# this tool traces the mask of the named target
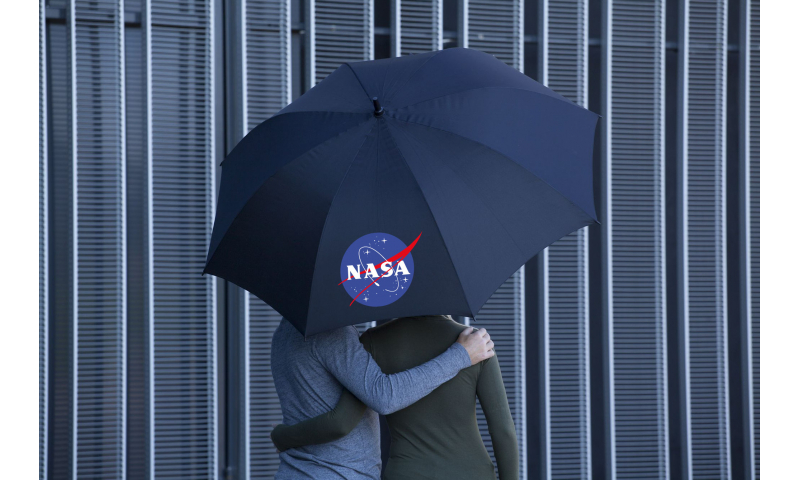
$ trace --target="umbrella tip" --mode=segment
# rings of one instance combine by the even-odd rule
[[[383,115],[384,111],[383,107],[380,104],[378,97],[373,97],[372,100],[374,108],[374,116],[379,117]]]

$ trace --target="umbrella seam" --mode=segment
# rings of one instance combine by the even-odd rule
[[[356,73],[355,71],[349,63],[345,63],[344,65],[346,65],[351,71],[361,87],[367,97],[367,98],[371,100],[371,98],[369,94],[363,84],[360,78]]]
[[[589,215],[582,209],[573,203],[572,201],[539,177],[539,176],[532,173],[520,166],[522,168],[530,173],[539,181],[546,185],[555,192],[561,197],[568,201],[577,211],[583,214],[588,218],[590,222],[594,219]],[[523,263],[520,267],[525,265],[529,261],[541,252],[541,250],[529,258],[526,253],[521,250],[514,240],[513,237],[509,235],[512,240],[522,255],[523,259]],[[501,156],[505,158],[509,161],[515,164],[520,165],[508,157],[498,152],[497,153]],[[489,147],[484,145],[479,142],[473,142],[474,143],[483,146],[493,151],[495,151]],[[563,235],[568,235],[578,230],[572,230]],[[577,229],[579,229],[588,226],[584,221],[582,226]],[[471,140],[456,134],[452,134],[460,137],[465,139],[465,140],[469,141]],[[436,129],[442,131],[446,133],[453,133],[440,129]],[[401,132],[405,135],[411,137],[407,132]],[[497,288],[498,288],[507,280],[503,280]],[[515,271],[511,273],[512,276],[515,272],[519,270],[519,266]],[[401,156],[405,162],[405,157],[401,152]],[[481,306],[485,305],[486,301],[489,299],[487,298]],[[451,262],[454,266],[455,269],[455,262],[454,264],[451,257]],[[472,314],[474,319],[477,312]],[[406,163],[406,164],[411,172],[410,166]],[[436,222],[435,215],[434,217],[434,222]],[[408,123],[416,123],[414,122],[405,122]],[[446,242],[444,247],[447,248]],[[426,127],[426,125],[422,125],[420,126]],[[445,166],[449,168],[449,166],[445,164]],[[502,227],[502,223],[498,221],[501,225]],[[435,128],[434,126],[429,128]],[[398,145],[398,151],[400,148]],[[433,214],[432,210],[431,212],[432,216]],[[495,214],[492,212],[493,216]],[[504,230],[506,228],[503,226]],[[444,242],[444,238],[442,237],[442,238]],[[413,170],[411,173],[413,174]],[[491,298],[490,294],[489,298]],[[449,256],[449,249],[448,254]],[[423,195],[424,198],[424,192]],[[427,206],[427,200],[426,203]],[[460,276],[459,279],[460,282]],[[470,309],[471,312],[471,306]],[[390,134],[391,136],[391,131]],[[481,201],[483,204],[482,200]],[[430,211],[430,206],[429,209]],[[438,222],[437,225],[438,227]],[[491,209],[490,210],[491,213]]]
[[[330,211],[340,191],[342,186],[350,171],[355,161],[361,152],[368,137],[375,126],[373,126],[371,130],[365,135],[360,146],[356,151],[348,166],[348,167],[339,184],[331,200],[322,230],[318,246],[315,257],[314,267],[312,271],[312,279],[310,287],[308,307],[306,314],[306,328],[308,325],[308,318],[311,311],[312,302],[311,299],[314,291],[315,273],[317,269],[317,262],[318,264],[320,250],[330,215]]]
[[[494,211],[485,203],[481,197],[464,179],[459,173],[444,162],[438,162],[458,177],[467,189],[471,191],[480,202],[492,215],[501,226],[508,236],[510,238],[521,255],[525,257],[525,253],[501,221],[497,217]],[[407,132],[400,132],[408,138],[411,137]],[[427,150],[428,152],[433,153],[423,145],[420,147]],[[435,153],[432,157],[436,158]],[[403,156],[401,151],[401,156]]]
[[[332,111],[322,110],[309,110],[307,111],[297,111],[281,113],[277,113],[254,128],[238,142],[231,151],[219,164],[220,167],[225,164],[233,153],[241,141],[265,123],[273,119],[284,116],[293,115],[319,113],[337,113],[354,115],[359,116],[359,115],[363,116],[365,112]],[[368,118],[363,122],[359,123],[350,128],[351,129],[344,130],[318,144],[313,146],[292,159],[297,158],[302,155],[333,138],[354,128],[370,120]]]
[[[386,88],[389,70],[389,68],[385,68],[384,71],[384,75],[383,82],[381,88],[380,94],[385,96],[386,92]],[[386,102],[386,98],[384,98],[383,100],[385,104]]]
[[[387,104],[394,99],[395,95],[417,74],[429,61],[445,50],[439,50],[428,58],[400,85],[391,92],[391,95],[387,95],[386,102]]]
[[[402,106],[394,109],[396,111],[414,106],[426,102],[464,93],[468,92],[472,92],[480,90],[493,89],[506,89],[527,92],[560,101],[577,108],[591,113],[600,117],[598,115],[587,108],[581,106],[564,97],[548,95],[545,93],[518,87],[489,85],[489,86],[475,87],[448,93]]]
[[[394,139],[394,136],[387,126],[387,130],[389,137],[391,137],[396,146],[400,156],[406,166],[422,196],[439,233],[451,264],[456,274],[465,304],[474,318],[477,313],[473,311],[468,299],[458,270],[450,252],[447,242],[441,232],[441,229],[437,219],[431,208],[424,191],[419,184],[413,171],[407,161],[402,151],[397,143]]]
[[[227,233],[233,225],[238,219],[244,209],[253,197],[263,186],[269,179],[276,175],[288,165],[306,154],[310,151],[319,147],[361,126],[370,121],[374,116],[364,121],[329,138],[294,157],[283,165],[271,175],[263,180],[259,186],[253,192],[244,203],[240,210],[236,214],[229,224],[216,246],[213,252],[207,258],[202,274],[207,273],[207,267],[210,262],[225,240]],[[213,227],[212,229],[212,237],[213,235]]]
[[[449,130],[404,119],[392,116],[393,119],[407,123],[418,125],[448,133],[482,146],[498,154],[519,165],[518,162],[499,151],[483,143],[456,133]],[[524,167],[522,167],[569,202],[573,206],[586,215],[593,221],[598,224],[599,224],[595,217],[576,204],[567,196],[548,182],[543,179],[537,174]]]

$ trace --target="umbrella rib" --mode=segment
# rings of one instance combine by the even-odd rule
[[[519,164],[519,163],[501,152],[483,143],[443,128],[437,127],[392,116],[393,119],[407,123],[437,130],[456,136],[465,140],[482,146],[506,158],[510,161]],[[527,169],[524,169],[527,171],[553,190],[566,200],[577,209],[586,215],[596,223],[599,224],[594,218],[595,217],[576,204],[567,196],[548,182],[535,173]]]
[[[301,110],[281,113],[280,111],[248,132],[247,135],[255,131],[264,124],[265,128],[269,126],[268,122],[278,118],[292,115],[311,114],[325,114],[329,113],[340,114],[346,114],[356,116],[364,116],[363,112],[344,111],[334,110]],[[342,131],[333,136],[329,137],[319,144],[313,146],[296,157],[292,158],[298,158],[312,149],[332,139],[333,139],[346,132],[361,125],[371,118],[368,118],[362,122],[354,125],[350,128]],[[233,154],[238,143],[233,149],[219,164],[219,166],[223,166]],[[245,136],[242,140],[247,137]]]
[[[490,85],[481,87],[469,88],[444,94],[434,97],[426,99],[410,104],[395,108],[395,111],[397,111],[418,105],[422,103],[460,94],[482,90],[495,89],[504,89],[515,90],[529,93],[539,95],[566,103],[573,107],[593,113],[595,113],[588,109],[576,104],[568,99],[560,96],[554,96],[544,93],[517,87],[505,86]]]
[[[353,165],[364,147],[367,140],[372,132],[377,126],[377,121],[376,124],[364,137],[361,144],[356,151],[348,165],[348,167],[345,173],[342,177],[332,198],[327,212],[329,213],[338,196],[342,186],[348,175]],[[313,272],[316,272],[317,266],[319,259],[319,254],[327,227],[330,214],[326,215],[322,230],[320,234],[320,239],[315,255]],[[307,319],[310,312],[312,303],[311,299],[314,289],[314,279],[313,276],[309,295],[308,310],[305,314]]]
[[[439,232],[449,260],[456,274],[456,276],[459,282],[460,290],[464,298],[464,301],[467,307],[474,318],[477,312],[474,312],[468,300],[464,289],[462,280],[455,263],[452,258],[447,242],[442,234],[436,217],[431,208],[424,191],[419,185],[413,170],[412,170],[399,146],[397,146],[397,150],[406,167],[417,185],[421,195],[425,200],[425,204],[429,211],[436,227]],[[387,129],[388,135],[392,137],[392,141],[397,145],[391,130]]]
[[[481,197],[464,179],[459,173],[447,164],[443,162],[438,162],[450,171],[461,180],[465,187],[474,193],[476,197],[492,215],[498,223],[503,229],[516,247],[520,254],[525,257],[525,253],[505,226],[497,217],[495,213],[484,201]],[[400,131],[408,138],[411,136],[408,133]],[[424,148],[431,153],[433,153],[422,144],[420,148]],[[406,160],[401,150],[401,156]],[[431,157],[436,158],[435,153]],[[411,148],[415,148],[413,144]]]
[[[435,53],[429,57],[400,85],[394,89],[391,93],[386,94],[386,103],[392,100],[398,92],[402,90],[405,86],[425,65],[433,58],[439,55],[439,54],[445,50],[440,50]]]
[[[355,71],[349,63],[345,63],[344,65],[346,65],[350,70],[359,83],[359,84],[364,92],[368,99],[372,99],[371,98],[369,94],[363,84],[360,78],[356,73]]]
[[[247,199],[231,221],[225,231],[221,233],[221,237],[213,251],[208,256],[206,260],[206,266],[203,270],[204,275],[206,272],[206,267],[226,238],[226,234],[232,225],[236,222],[244,208],[249,202],[253,195],[261,189],[266,181],[277,174],[288,165],[298,159],[305,155],[310,151],[323,145],[359,127],[372,120],[373,116],[362,122],[357,124],[348,129],[342,131],[320,143],[304,151],[291,159],[284,164],[269,177],[264,179],[260,184]],[[358,153],[364,144],[362,140],[362,144],[357,151]]]

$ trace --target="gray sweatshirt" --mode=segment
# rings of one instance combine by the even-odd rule
[[[378,413],[388,414],[409,406],[455,376],[462,369],[472,365],[468,353],[460,344],[455,343],[439,356],[420,366],[392,375],[385,375],[359,341],[358,331],[353,327],[345,327],[316,335],[306,339],[283,318],[273,337],[271,355],[271,368],[283,415],[283,423],[290,425],[327,412],[335,407],[345,387],[369,407],[358,425],[347,435],[336,441],[288,450],[280,454],[281,463],[275,479],[352,479],[379,480],[381,467]]]

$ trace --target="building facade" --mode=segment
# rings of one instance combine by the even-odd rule
[[[496,345],[519,442],[521,479],[759,479],[759,198],[759,0],[40,0],[40,479],[270,479],[280,463],[268,435],[282,417],[270,370],[270,340],[281,316],[257,298],[217,278],[201,275],[213,223],[220,162],[242,136],[346,62],[413,54],[457,46],[483,50],[602,116],[596,140],[595,187],[600,224],[568,235],[531,260],[502,285],[470,324],[489,328]],[[490,454],[491,444],[479,406],[478,418]]]

